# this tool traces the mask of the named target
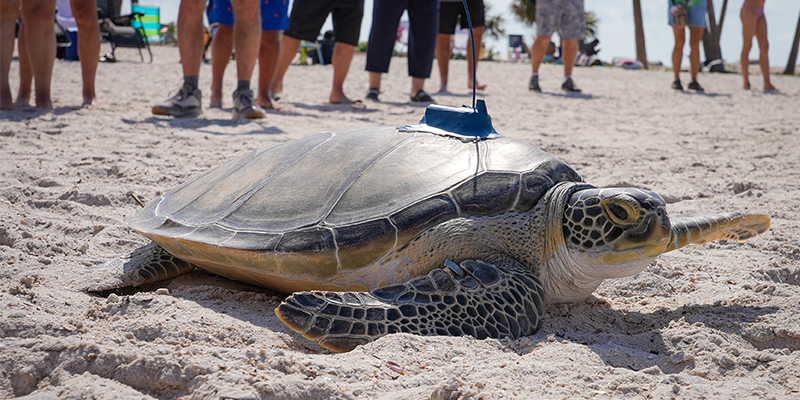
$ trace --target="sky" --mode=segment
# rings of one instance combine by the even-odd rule
[[[600,58],[605,61],[610,61],[615,57],[636,58],[635,31],[633,17],[632,0],[584,0],[586,11],[594,11],[598,18],[598,37],[600,41]],[[767,0],[765,8],[765,12],[768,23],[769,52],[770,64],[774,66],[786,66],[800,13],[800,0]],[[674,44],[672,29],[667,23],[667,0],[640,0],[642,5],[647,59],[660,61],[669,67],[672,63],[671,55]],[[744,0],[729,0],[721,36],[721,48],[724,61],[735,62],[739,60],[743,41],[739,11]],[[514,0],[483,0],[491,7],[489,15],[500,15],[504,17],[507,34],[524,34],[527,43],[531,44],[535,30],[517,21],[511,12],[510,7]],[[139,0],[143,4],[157,4],[161,6],[161,16],[162,24],[177,21],[179,0]],[[365,13],[362,25],[360,41],[367,41],[370,27],[373,0],[365,0]],[[487,46],[504,55],[508,47],[506,38],[499,41],[487,40]],[[723,0],[713,0],[718,20]],[[755,42],[749,59],[757,59],[759,52]],[[124,0],[123,11],[130,10],[130,0]],[[330,29],[331,24],[329,19],[322,31]],[[688,57],[688,39],[685,54]]]

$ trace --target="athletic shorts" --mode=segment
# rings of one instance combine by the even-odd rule
[[[364,0],[295,0],[289,20],[290,27],[283,34],[293,38],[312,42],[316,40],[328,15],[332,13],[335,41],[356,46],[358,42],[364,10]]]
[[[536,5],[536,13],[537,35],[550,37],[559,28],[562,39],[571,40],[583,40],[585,36],[586,25],[583,0],[537,0]]]
[[[460,1],[455,2],[451,1],[440,1],[440,7],[439,34],[446,34],[451,35],[455,33],[456,24],[460,22],[461,29],[468,29],[469,25],[466,16],[463,3]],[[467,4],[473,28],[485,26],[485,13],[483,0],[467,0]]]
[[[706,28],[706,19],[707,5],[705,0],[699,4],[687,8],[688,16],[688,25],[691,27],[699,27]],[[674,15],[668,10],[668,21],[669,25],[676,25],[676,20]],[[670,9],[673,5],[672,0],[668,0],[668,6]]]
[[[267,31],[285,30],[289,27],[288,10],[288,0],[260,0],[261,4],[261,20],[262,30]],[[230,26],[234,26],[234,11],[230,0],[214,0],[209,17],[209,22]]]

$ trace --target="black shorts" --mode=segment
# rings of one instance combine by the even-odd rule
[[[321,29],[328,15],[332,13],[335,41],[356,46],[358,42],[363,14],[364,0],[295,0],[293,4],[291,14],[289,18],[289,27],[283,34],[296,39],[314,42],[320,34]]]
[[[440,2],[440,7],[439,34],[447,34],[451,35],[455,33],[455,27],[459,21],[462,29],[468,29],[469,26],[462,1],[457,2]],[[484,4],[482,0],[467,0],[468,8],[473,27],[480,27],[485,26]]]

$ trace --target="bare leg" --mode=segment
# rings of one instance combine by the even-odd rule
[[[743,33],[743,47],[740,62],[741,72],[743,79],[743,89],[750,90],[749,73],[749,56],[752,45],[753,36],[755,35],[757,20],[755,13],[755,10],[749,7],[743,7],[740,13],[740,17],[742,21]]]
[[[280,39],[280,55],[278,59],[277,67],[272,81],[271,90],[274,94],[278,94],[282,93],[283,87],[283,80],[286,73],[300,47],[301,41],[297,39],[284,35]]]
[[[19,108],[25,107],[29,107],[32,92],[33,72],[31,67],[26,44],[26,38],[27,36],[24,24],[21,24],[18,35],[19,69],[20,83],[16,100],[14,105]]]
[[[234,28],[231,26],[219,24],[213,39],[211,52],[212,54],[212,81],[209,108],[222,108],[222,98],[223,78],[233,50],[233,36]]]
[[[25,0],[22,4],[22,14],[23,22],[26,26],[26,46],[32,69],[35,83],[36,107],[42,109],[52,109],[51,92],[51,83],[53,67],[55,60],[56,43],[53,20],[55,12],[56,0]]]
[[[468,88],[471,89],[473,88],[473,66],[472,45],[471,40],[467,47],[468,84]],[[482,36],[485,30],[485,26],[484,26],[474,28],[475,44],[475,50],[480,54],[482,43]],[[487,86],[486,84],[482,85],[478,84],[477,86],[477,90],[485,90]],[[476,68],[478,63],[478,59],[476,56],[475,63]]]
[[[681,69],[681,65],[683,56],[683,50],[685,43],[685,29],[677,27],[676,25],[672,25],[673,30],[674,32],[675,44],[672,57],[674,77],[675,80],[679,80],[679,74]]]
[[[13,57],[13,53],[16,22],[19,14],[20,4],[19,0],[0,0],[0,110],[8,110],[12,109],[13,103],[9,77],[11,64]]]
[[[261,44],[259,56],[259,83],[257,103],[264,109],[276,109],[273,104],[270,94],[270,88],[276,72],[280,51],[281,31],[262,31],[261,38]]]
[[[422,78],[412,77],[411,92],[411,96],[415,96],[419,91],[424,89],[425,78]]]
[[[329,101],[331,103],[341,103],[344,99],[346,97],[343,91],[343,85],[349,70],[350,65],[355,52],[355,46],[348,44],[337,42],[333,54],[332,61],[334,72],[333,83]]]
[[[768,54],[769,46],[767,35],[767,26],[766,17],[758,19],[755,32],[759,45],[760,54],[759,59],[760,68],[762,73],[764,84],[764,91],[778,90],[770,83],[769,58]]]
[[[233,0],[232,2],[236,18],[234,25],[234,39],[236,51],[237,76],[239,80],[244,80],[251,81],[252,75],[259,52],[261,40],[260,34],[261,28],[260,3],[256,0]]]
[[[541,36],[537,36],[531,48],[532,72],[538,74],[539,67],[543,60],[549,43],[550,43],[551,36],[543,36],[539,35]]]
[[[204,44],[204,35],[203,14],[205,10],[205,0],[181,0],[180,4],[177,30],[182,33],[178,37],[178,45],[184,77],[189,76],[199,76],[202,60],[202,56]]]
[[[440,75],[440,87],[438,93],[447,93],[449,65],[449,60],[451,56],[451,41],[452,35],[446,34],[438,34],[437,38],[436,57],[438,64]]]
[[[78,53],[81,65],[82,72],[83,92],[83,105],[91,105],[96,97],[95,84],[96,70],[97,72],[100,49],[100,35],[99,26],[97,18],[97,5],[95,0],[71,0],[71,7],[78,29]]]
[[[374,88],[380,90],[382,77],[381,73],[375,72],[368,72],[369,76],[369,88],[372,89]]]
[[[563,55],[562,59],[564,67],[565,76],[571,76],[575,63],[577,57],[578,47],[576,39],[565,39],[562,41],[563,45]]]
[[[699,48],[704,32],[704,28],[700,27],[690,27],[690,43],[691,51],[690,55],[691,69],[691,79],[696,82],[700,67],[700,59]]]

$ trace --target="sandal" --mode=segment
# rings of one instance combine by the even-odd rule
[[[379,97],[380,92],[378,88],[370,88],[365,98],[373,101],[377,101],[379,100],[378,95]]]
[[[342,101],[337,103],[332,102],[329,104],[336,105],[347,105],[354,109],[366,109],[366,107],[362,100],[353,100],[345,96]]]
[[[414,102],[422,102],[433,103],[434,99],[428,94],[423,90],[421,89],[415,95],[411,97],[411,101]]]

